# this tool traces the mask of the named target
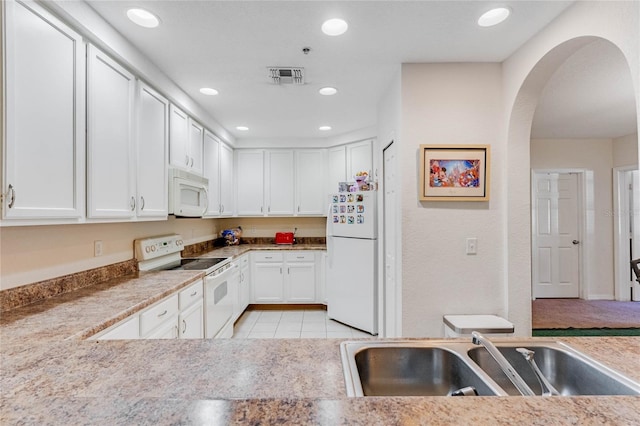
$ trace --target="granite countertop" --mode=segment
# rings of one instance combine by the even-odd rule
[[[240,245],[222,247],[204,253],[200,253],[195,257],[236,257],[248,252],[258,250],[283,250],[287,251],[296,250],[314,250],[321,251],[326,250],[326,244],[248,244],[238,244]]]
[[[275,424],[436,424],[560,424],[640,424],[640,397],[561,397],[557,398],[491,397],[458,398],[436,397],[381,397],[347,398],[339,350],[340,339],[250,339],[105,341],[83,340],[101,327],[154,302],[202,277],[202,273],[186,271],[141,272],[3,313],[0,319],[0,424]],[[640,382],[640,337],[576,338],[559,339],[574,348]],[[242,253],[243,246],[220,249]]]

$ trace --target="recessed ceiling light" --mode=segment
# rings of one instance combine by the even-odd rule
[[[218,95],[219,92],[215,89],[211,88],[201,88],[199,91],[203,94],[205,95],[212,96]]]
[[[346,32],[348,28],[348,23],[344,20],[337,18],[327,20],[323,23],[321,28],[324,33],[330,36],[337,36],[342,34]]]
[[[322,95],[328,96],[333,95],[337,93],[337,89],[332,87],[324,87],[320,89],[319,88],[319,93]]]
[[[332,129],[332,127],[331,126],[323,125],[325,126],[320,126],[319,129],[321,131],[327,131]]]
[[[490,10],[484,13],[478,20],[478,25],[484,27],[488,27],[496,25],[502,22],[508,18],[510,14],[510,9],[505,7],[499,7]]]
[[[160,22],[159,18],[147,10],[136,8],[131,9],[127,10],[127,15],[130,20],[140,26],[147,28],[154,28],[158,26]]]
[[[236,129],[240,131],[247,131],[250,129],[246,126],[236,126]]]

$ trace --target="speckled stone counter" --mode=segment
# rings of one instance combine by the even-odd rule
[[[92,341],[83,338],[182,287],[202,277],[201,272],[167,271],[134,274],[3,313],[0,319],[0,424],[105,424],[346,424],[350,425],[447,424],[510,425],[514,424],[631,425],[640,423],[640,397],[561,397],[557,398],[491,397],[455,398],[441,397],[347,398],[339,350],[341,340],[307,339],[276,340],[264,339]],[[587,338],[560,339],[576,349],[640,382],[640,337]],[[241,246],[222,250],[243,250]]]
[[[326,244],[295,244],[291,245],[263,244],[241,244],[239,245],[223,247],[202,253],[198,253],[196,257],[236,257],[251,251],[276,250],[310,250],[321,251],[326,250]]]

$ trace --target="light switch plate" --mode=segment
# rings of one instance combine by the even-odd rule
[[[469,255],[473,255],[477,254],[477,238],[467,238],[466,241],[466,254]]]
[[[94,257],[97,257],[102,256],[103,252],[103,244],[102,240],[98,240],[94,241]]]

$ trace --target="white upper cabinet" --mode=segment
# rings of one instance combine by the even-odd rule
[[[209,202],[207,211],[205,214],[206,217],[214,217],[219,216],[221,212],[220,189],[221,184],[220,179],[220,147],[221,143],[214,135],[205,130],[204,136],[203,157],[204,175],[208,180],[208,192]]]
[[[369,140],[346,145],[346,175],[347,181],[353,181],[356,173],[363,171],[368,172],[369,176],[372,176],[373,170],[372,141]]]
[[[338,191],[338,182],[353,182],[355,174],[362,171],[366,171],[373,179],[373,144],[371,140],[353,143],[328,149],[328,174],[326,180],[327,189],[328,193],[333,193]]]
[[[319,216],[326,215],[325,209],[327,204],[325,186],[326,150],[318,149],[288,150],[275,149],[271,150],[236,150],[237,212],[238,216]]]
[[[338,182],[342,182],[347,181],[346,168],[346,150],[345,146],[339,146],[328,149],[328,162],[327,185],[327,189],[328,193],[338,192]]]
[[[190,118],[189,123],[189,149],[190,163],[189,167],[192,172],[202,174],[203,170],[203,144],[204,130],[203,126],[198,123],[194,120]]]
[[[238,215],[253,216],[261,216],[265,214],[264,203],[264,151],[260,150],[235,150],[235,172],[237,188],[236,193],[236,210]]]
[[[94,46],[88,45],[87,85],[87,184],[88,218],[129,218],[135,216],[136,202],[134,166],[133,129],[135,82],[134,76]]]
[[[294,155],[293,151],[287,150],[274,150],[266,152],[267,164],[265,184],[266,200],[266,213],[269,215],[294,215]]]
[[[233,181],[232,177],[233,169],[233,150],[221,141],[213,134],[205,130],[204,139],[204,176],[208,178],[209,184],[209,207],[205,215],[207,217],[229,216],[233,214]]]
[[[326,164],[324,150],[298,150],[296,153],[296,204],[295,215],[327,215],[328,202],[325,196],[324,188]]]
[[[194,173],[202,174],[203,170],[203,143],[204,131],[203,127],[182,110],[172,104],[170,108],[170,138],[169,142],[170,150],[169,160],[171,165],[177,167],[187,170]]]
[[[169,160],[171,165],[185,169],[188,169],[192,158],[188,155],[189,143],[189,119],[188,115],[174,105],[170,105],[170,142],[169,140],[170,151]]]
[[[6,1],[4,10],[5,84],[3,88],[6,132],[3,160],[2,219],[41,219],[80,218],[84,216],[85,142],[85,54],[81,36],[33,2]]]
[[[221,216],[232,216],[234,213],[234,189],[233,182],[234,160],[233,149],[225,144],[224,143],[220,143],[220,213]]]
[[[168,152],[168,132],[169,104],[168,100],[143,83],[139,81],[138,102],[137,148],[137,216],[142,217],[153,217],[162,218],[168,215],[168,179],[167,174]]]

